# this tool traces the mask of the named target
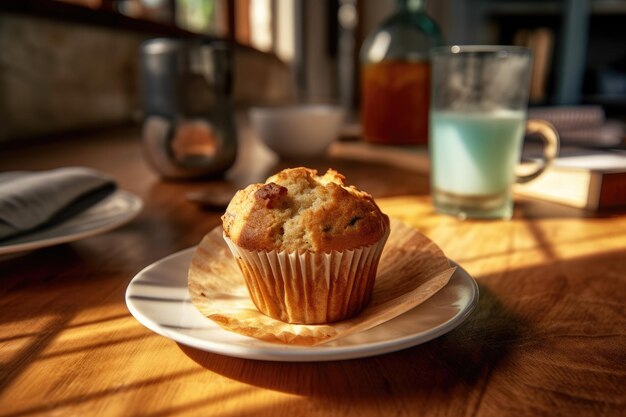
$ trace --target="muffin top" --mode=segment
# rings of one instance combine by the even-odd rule
[[[346,186],[345,177],[334,170],[330,169],[322,176],[317,175],[317,170],[300,167],[284,170],[267,179],[264,184],[252,184],[237,192],[231,201],[222,217],[225,235],[237,245],[245,249],[251,250],[300,252],[309,251],[319,252],[342,251],[370,245],[380,240],[389,228],[389,219],[379,208],[370,195],[351,186]]]

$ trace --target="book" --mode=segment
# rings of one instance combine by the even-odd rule
[[[601,106],[595,105],[574,105],[572,106],[546,106],[532,107],[528,109],[528,118],[541,119],[548,121],[559,131],[568,131],[598,126],[603,125],[606,120],[605,111]]]
[[[518,30],[514,35],[513,44],[526,47],[532,50],[533,54],[532,76],[530,85],[529,98],[531,102],[536,103],[542,102],[546,100],[547,81],[552,64],[552,58],[554,47],[554,35],[551,29],[544,27],[540,27],[532,29],[526,28]]]
[[[593,211],[617,208],[626,208],[626,150],[590,150],[581,147],[561,147],[561,154],[545,172],[537,178],[527,184],[515,184],[514,191],[516,195],[540,199],[569,206]],[[374,145],[359,141],[340,141],[332,144],[329,149],[329,156],[333,157],[386,164],[420,174],[428,175],[430,167],[429,155],[427,146],[404,146]],[[527,158],[534,160],[540,149],[539,145],[530,143],[527,147]]]
[[[626,207],[626,151],[594,151],[579,149],[562,148],[561,154],[545,172],[537,178],[527,184],[516,184],[514,190],[517,195],[541,199],[569,206],[593,211]]]
[[[558,131],[562,144],[602,147],[615,147],[625,144],[626,132],[626,125],[622,121],[606,119],[604,109],[595,105],[585,105],[581,106],[569,106],[535,107],[528,110],[528,119],[542,119],[551,123]]]

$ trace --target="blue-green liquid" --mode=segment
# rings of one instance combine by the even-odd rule
[[[514,170],[520,158],[521,143],[525,124],[525,112],[519,111],[500,110],[495,112],[475,113],[444,111],[432,111],[431,116],[431,129],[429,146],[431,150],[432,166],[432,183],[435,189],[454,194],[478,196],[507,193],[515,179]]]

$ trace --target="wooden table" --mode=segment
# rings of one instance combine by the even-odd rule
[[[122,188],[141,196],[146,207],[133,222],[119,229],[80,241],[39,250],[0,263],[0,416],[60,415],[143,416],[187,415],[226,416],[252,415],[293,416],[625,416],[626,408],[626,214],[591,216],[579,211],[530,200],[518,201],[512,221],[462,221],[434,213],[428,197],[428,178],[395,168],[346,160],[317,160],[309,163],[320,168],[332,166],[344,172],[352,183],[374,194],[384,211],[421,229],[477,280],[481,289],[478,307],[466,322],[448,334],[423,345],[376,357],[334,362],[306,363],[277,363],[232,358],[185,347],[145,329],[129,314],[123,299],[128,282],[142,268],[170,254],[196,244],[204,234],[220,223],[220,212],[204,210],[187,200],[186,193],[261,179],[284,165],[257,145],[247,143],[227,182],[163,183],[142,160],[138,131],[133,129],[72,137],[49,144],[1,153],[0,169],[43,169],[69,165],[87,165],[114,175]]]

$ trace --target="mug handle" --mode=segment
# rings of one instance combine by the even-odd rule
[[[536,119],[528,119],[526,126],[526,134],[536,134],[540,136],[544,143],[543,150],[542,163],[540,163],[536,170],[528,174],[522,175],[517,175],[516,182],[519,183],[526,183],[536,178],[541,175],[557,156],[559,152],[559,137],[558,133],[552,124],[544,120]]]

